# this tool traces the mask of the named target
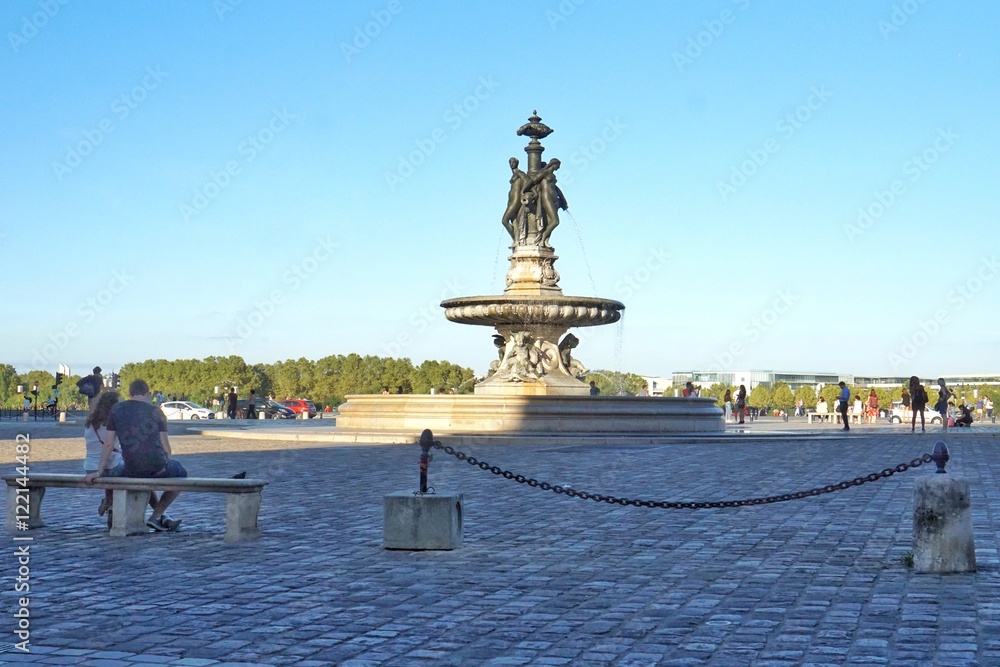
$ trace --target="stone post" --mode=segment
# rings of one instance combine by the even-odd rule
[[[951,573],[972,572],[976,570],[969,484],[967,480],[950,476],[937,474],[920,478],[914,487],[915,504],[913,526],[914,570],[919,573]]]

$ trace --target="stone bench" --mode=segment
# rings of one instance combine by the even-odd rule
[[[25,521],[29,529],[44,526],[40,511],[41,504],[46,488],[113,489],[113,495],[111,536],[120,537],[148,533],[150,529],[144,524],[149,491],[176,491],[186,493],[198,492],[226,494],[226,528],[224,542],[239,542],[257,539],[260,535],[257,523],[263,488],[268,482],[253,479],[177,478],[145,478],[103,477],[90,484],[85,483],[83,474],[42,474],[34,473],[24,477],[17,475],[2,475],[7,484],[7,509],[5,528],[8,532],[15,532],[19,521]],[[17,508],[26,504],[22,497],[27,497],[27,517]]]
[[[825,422],[829,422],[835,424],[842,423],[840,412],[831,412],[825,413],[809,412],[807,415],[807,422],[811,425],[814,421]],[[849,412],[847,416],[852,423],[861,423],[867,416],[859,413],[851,413]]]

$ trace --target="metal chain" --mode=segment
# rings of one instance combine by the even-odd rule
[[[886,468],[879,472],[841,482],[792,493],[736,500],[716,501],[659,501],[631,499],[577,490],[567,487],[541,482],[487,463],[435,440],[433,447],[481,469],[531,487],[586,500],[628,506],[667,509],[694,509],[727,508],[767,504],[813,497],[877,481],[922,465],[932,461],[931,454],[926,454],[907,463],[902,463],[892,468]]]

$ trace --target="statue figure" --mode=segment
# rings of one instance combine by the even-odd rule
[[[567,334],[560,343],[558,347],[562,364],[565,370],[571,375],[579,379],[583,379],[589,370],[585,367],[577,360],[572,358],[571,351],[578,346],[579,340],[574,334]]]
[[[495,374],[499,368],[505,356],[506,342],[503,336],[499,334],[493,334],[493,341],[498,353],[498,359],[491,362],[489,369],[488,376]]]
[[[511,381],[528,381],[537,380],[544,372],[539,367],[541,360],[538,348],[533,345],[534,341],[530,333],[522,331],[513,333],[506,347],[504,357],[497,370],[497,375],[503,379]]]
[[[542,261],[541,266],[541,272],[540,277],[542,285],[549,286],[556,286],[560,278],[559,273],[555,270],[552,258],[547,258]]]
[[[549,237],[559,223],[558,214],[559,209],[568,210],[568,204],[561,190],[556,184],[555,171],[560,167],[561,163],[558,159],[554,158],[540,171],[545,172],[540,184],[540,205],[544,218],[544,226],[540,232],[538,246],[552,249],[548,242]]]
[[[515,157],[510,157],[509,162],[512,173],[510,180],[511,187],[509,192],[507,205],[501,222],[511,236],[512,242],[517,243],[519,236],[517,226],[520,211],[522,204],[522,194],[527,176],[523,171],[519,169],[519,160]]]
[[[528,237],[529,231],[532,233],[533,243],[537,244],[537,238],[540,232],[538,228],[539,220],[537,213],[537,194],[533,191],[524,191],[521,196],[521,204],[517,222],[515,226],[517,230],[517,237],[515,241],[517,246],[526,245]]]
[[[514,238],[517,245],[524,245],[529,242],[534,245],[551,249],[548,239],[555,227],[559,225],[558,209],[568,210],[568,205],[562,192],[556,184],[555,171],[562,165],[558,159],[554,158],[547,163],[542,163],[541,168],[526,175],[520,183],[521,191],[521,204],[517,222],[514,226],[518,231]],[[512,194],[514,177],[512,175]]]

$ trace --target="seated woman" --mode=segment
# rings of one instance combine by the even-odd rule
[[[973,422],[973,416],[969,407],[963,403],[959,407],[960,415],[956,420],[955,425],[958,427],[970,427]]]

